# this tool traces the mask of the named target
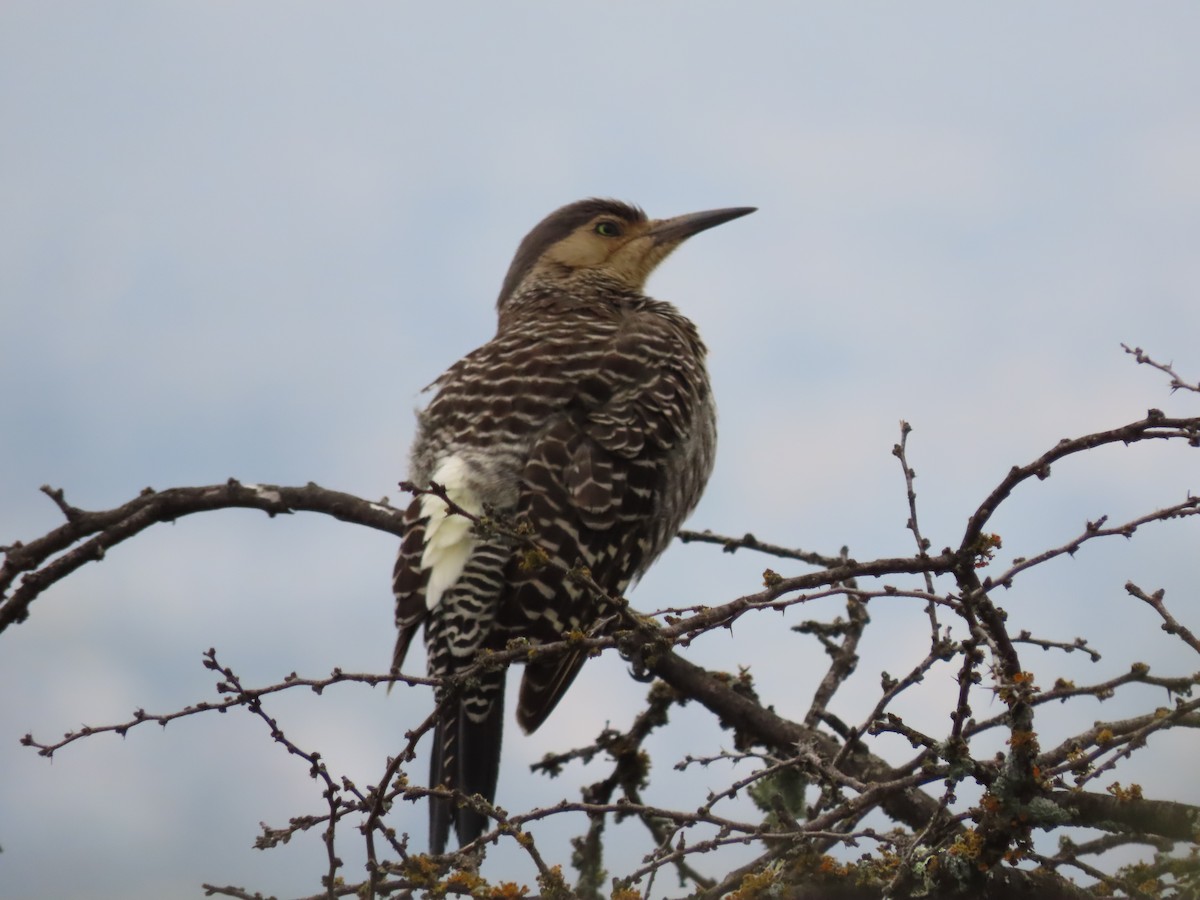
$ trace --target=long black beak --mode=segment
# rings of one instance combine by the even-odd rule
[[[691,213],[656,221],[649,232],[656,244],[677,243],[703,231],[756,211],[756,207],[734,207]]]

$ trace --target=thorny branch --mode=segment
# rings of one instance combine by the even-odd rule
[[[568,814],[583,816],[588,828],[576,841],[577,897],[602,897],[605,824],[632,816],[643,823],[652,846],[642,865],[613,883],[615,892],[652,891],[657,874],[667,866],[700,897],[714,897],[753,885],[788,884],[790,896],[826,896],[817,889],[838,885],[848,896],[1007,896],[1010,889],[1047,897],[1083,897],[1064,870],[1080,871],[1120,897],[1184,896],[1200,882],[1200,865],[1167,853],[1178,843],[1196,841],[1200,808],[1144,797],[1137,785],[1085,791],[1164,730],[1200,728],[1200,700],[1190,699],[1200,675],[1159,675],[1140,662],[1122,674],[1081,686],[1062,678],[1041,689],[1021,657],[1022,648],[1084,655],[1095,665],[1102,655],[1083,637],[1065,641],[1011,628],[992,596],[1030,570],[1103,537],[1131,537],[1147,524],[1194,517],[1200,504],[1194,496],[1112,526],[1101,516],[1064,544],[1012,562],[996,576],[980,577],[1002,544],[986,528],[999,508],[1023,485],[1050,477],[1051,466],[1100,446],[1163,440],[1200,446],[1200,418],[1174,418],[1152,409],[1144,419],[1113,429],[1062,441],[1030,463],[1012,469],[969,516],[956,548],[933,554],[920,525],[905,422],[894,452],[901,464],[916,556],[863,561],[766,543],[749,534],[736,538],[687,530],[679,538],[816,566],[814,571],[784,577],[767,569],[762,589],[719,604],[676,607],[638,616],[621,597],[607,597],[583,568],[566,572],[610,611],[589,633],[533,647],[523,643],[485,656],[446,685],[449,693],[485,668],[509,665],[535,655],[617,652],[659,679],[627,731],[607,727],[592,744],[551,756],[535,767],[553,776],[569,761],[610,768],[577,799],[515,814],[437,786],[421,786],[406,770],[437,712],[407,733],[402,751],[388,760],[378,785],[364,789],[328,770],[319,752],[297,746],[263,705],[277,692],[348,684],[430,686],[428,678],[334,672],[322,679],[290,675],[278,684],[249,688],[209,650],[204,664],[219,674],[219,698],[158,715],[139,710],[122,723],[80,728],[56,742],[21,739],[47,757],[82,738],[243,707],[266,724],[274,741],[305,761],[321,788],[324,810],[263,831],[259,846],[275,846],[302,832],[320,828],[328,860],[320,897],[411,895],[415,892],[517,897],[516,886],[489,886],[476,871],[480,851],[499,840],[514,839],[536,870],[541,897],[566,897],[561,871],[543,858],[528,825]],[[24,620],[45,590],[152,525],[216,508],[253,508],[273,515],[307,510],[399,535],[402,515],[385,501],[374,503],[311,484],[300,488],[230,482],[223,485],[151,491],[111,511],[86,511],[67,503],[62,491],[43,488],[67,521],[41,538],[5,547],[0,574],[0,631]],[[676,652],[706,634],[763,611],[784,612],[833,595],[845,599],[846,618],[805,621],[792,629],[817,640],[831,659],[802,721],[790,720],[757,694],[752,669],[733,674],[705,670]],[[653,767],[645,743],[685,703],[700,703],[731,733],[734,750],[687,758],[680,766],[741,767],[741,772],[689,810],[646,802]],[[833,711],[835,700],[858,667],[860,641],[871,625],[868,604],[920,602],[929,623],[929,647],[898,679],[882,672],[877,700],[858,724],[845,725]],[[396,801],[446,796],[490,816],[494,828],[467,847],[438,859],[413,853],[386,820]],[[1039,709],[1088,698],[1103,702],[1134,685],[1154,685],[1175,702],[1129,718],[1099,722],[1043,751],[1037,729]],[[894,710],[936,672],[952,673],[957,683],[942,736],[915,726]],[[540,550],[537,537],[494,515],[472,516],[451,502],[440,485],[402,485],[406,491],[439,495],[453,513],[528,550]],[[1127,583],[1126,592],[1150,608],[1182,646],[1200,654],[1200,639],[1166,604],[1165,594]],[[357,818],[367,852],[367,877],[357,884],[343,879],[338,852],[348,815]],[[1049,854],[1034,848],[1034,834],[1066,825],[1101,830],[1103,836]],[[751,843],[763,849],[760,857],[716,879],[702,872],[707,859],[724,847]],[[1111,872],[1100,862],[1108,851],[1133,842],[1160,852],[1153,864]],[[912,744],[907,760],[873,753],[878,736],[891,734]],[[1170,376],[1172,390],[1200,390],[1138,349],[1124,348],[1139,361]],[[897,826],[886,834],[860,824],[873,811],[883,811]],[[980,737],[998,729],[1008,734],[998,755],[977,747]],[[833,860],[827,850],[868,846],[856,862]],[[208,894],[256,897],[242,888],[204,885]],[[978,801],[962,802],[958,790],[970,782],[983,792]],[[980,720],[973,711],[981,702],[998,703],[1001,711]],[[1024,858],[1038,862],[1039,871],[1011,867]]]
[[[62,489],[42,488],[63,513],[67,523],[28,543],[17,542],[0,548],[6,558],[0,568],[0,632],[26,619],[33,599],[89,562],[101,561],[110,549],[156,524],[171,522],[187,515],[221,509],[240,508],[261,510],[270,516],[305,511],[327,514],[337,519],[402,536],[402,512],[391,507],[386,501],[372,502],[310,483],[303,488],[241,483],[231,478],[226,484],[155,491],[147,487],[136,498],[113,510],[90,512],[67,504]]]
[[[1172,391],[1185,390],[1200,393],[1200,381],[1192,383],[1186,382],[1176,373],[1171,364],[1163,364],[1152,359],[1140,348],[1131,348],[1123,342],[1121,345],[1125,352],[1135,357],[1137,363],[1148,365],[1170,376],[1170,387]]]

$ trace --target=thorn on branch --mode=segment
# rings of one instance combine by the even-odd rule
[[[63,489],[59,488],[52,488],[48,485],[42,485],[40,490],[50,498],[56,505],[68,521],[72,523],[76,522],[84,515],[84,511],[78,508],[72,506],[66,502]]]
[[[1173,370],[1173,363],[1159,363],[1153,359],[1139,347],[1131,348],[1122,342],[1121,346],[1127,354],[1133,355],[1138,364],[1145,364],[1157,369],[1170,377],[1170,389],[1172,393],[1181,389],[1200,393],[1200,382],[1194,384],[1186,382]]]
[[[1159,589],[1152,594],[1148,594],[1131,581],[1126,583],[1125,588],[1128,593],[1146,603],[1157,612],[1163,621],[1161,627],[1163,631],[1169,634],[1178,636],[1194,650],[1200,654],[1200,639],[1185,626],[1178,622],[1167,609],[1164,603],[1165,589]]]

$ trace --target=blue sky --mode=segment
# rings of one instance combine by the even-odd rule
[[[1200,374],[1200,108],[1199,12],[1192,5],[1058,4],[585,4],[11,3],[0,6],[0,360],[6,424],[0,432],[0,542],[33,538],[59,521],[37,486],[50,482],[84,508],[115,506],[140,490],[240,478],[396,497],[421,387],[493,332],[493,299],[519,237],[552,208],[583,196],[618,196],[661,216],[720,206],[758,205],[756,215],[702,235],[671,257],[649,287],[693,316],[708,341],[722,424],[717,472],[691,524],[831,553],[846,543],[857,557],[910,553],[902,479],[890,451],[906,418],[925,531],[937,548],[954,542],[968,515],[1011,465],[1029,461],[1060,438],[1124,424],[1153,407],[1194,416],[1197,403],[1122,354],[1122,340]],[[194,894],[203,880],[290,895],[314,892],[322,850],[314,840],[264,854],[249,848],[259,823],[319,809],[319,791],[247,714],[190,721],[69,747],[50,764],[16,745],[26,730],[41,736],[124,717],[137,706],[162,712],[214,695],[199,654],[211,645],[252,684],[288,674],[385,669],[391,651],[390,538],[306,516],[280,521],[232,510],[157,528],[45,595],[26,623],[0,636],[1,885],[10,897],[145,898]],[[1099,681],[1142,659],[1169,675],[1197,668],[1122,591],[1127,578],[1166,593],[1184,620],[1195,607],[1197,524],[1163,525],[1049,565],[1002,598],[1014,620],[1058,640],[1086,634],[1106,656],[1097,668],[1038,652],[1030,666]],[[1002,560],[1065,542],[1100,514],[1129,518],[1198,490],[1194,452],[1113,447],[1020,491],[994,525],[1005,538]],[[272,710],[292,736],[366,784],[430,704],[425,693],[346,690],[279,700]],[[527,774],[527,762],[627,720],[641,690],[608,658],[589,664],[564,708],[532,739],[510,729],[500,800],[510,810],[571,795],[596,769],[551,782]],[[820,650],[766,617],[696,643],[696,660],[726,669],[751,662],[782,711],[799,714],[823,668]],[[721,601],[755,589],[766,560],[675,546],[632,596],[641,609]],[[924,614],[899,605],[872,608],[879,625],[840,712],[851,721],[871,707],[880,670],[903,671],[924,655]],[[655,745],[666,803],[705,783],[667,774],[675,758],[721,736],[691,709]],[[1194,736],[1153,743],[1159,763],[1126,777],[1163,796],[1200,801],[1200,786],[1168,780],[1172,761],[1195,760]],[[1160,702],[1140,693],[1129,708],[1092,706],[1044,725],[1061,729]],[[908,713],[932,718],[951,687],[947,674]],[[493,873],[529,880],[531,871],[516,854],[496,853]],[[424,810],[406,807],[396,826],[424,842]],[[613,871],[633,863],[645,848],[614,848]],[[562,859],[564,827],[538,835]]]

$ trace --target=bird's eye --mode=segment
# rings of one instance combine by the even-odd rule
[[[594,232],[605,237],[617,237],[620,233],[620,228],[616,223],[609,221],[601,221],[595,225]]]

